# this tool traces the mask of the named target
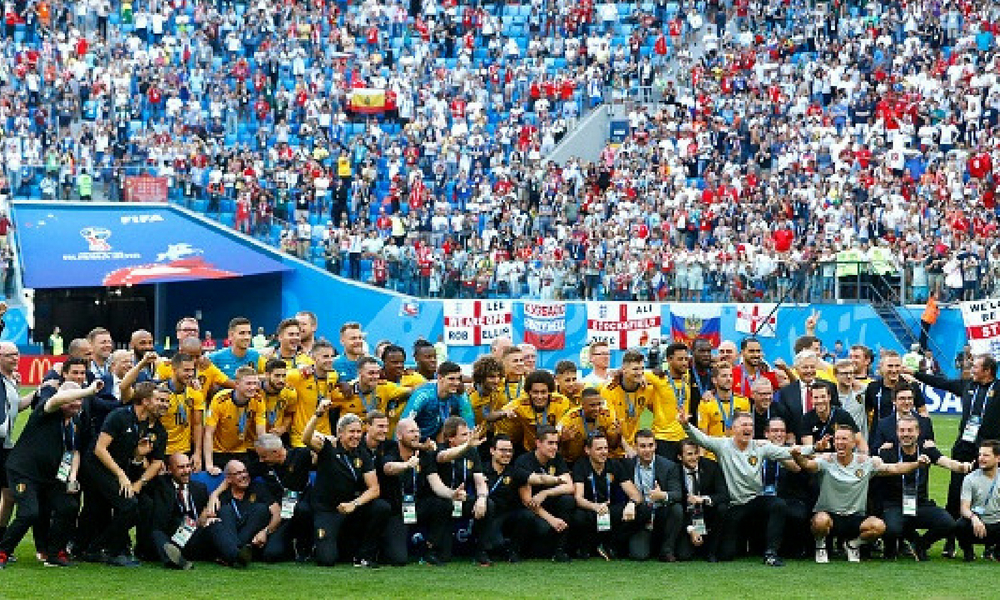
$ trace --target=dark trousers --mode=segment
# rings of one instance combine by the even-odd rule
[[[417,523],[426,529],[426,539],[429,547],[436,553],[440,553],[446,548],[450,557],[451,541],[453,532],[452,513],[453,506],[451,501],[437,496],[433,496],[419,499],[416,504],[417,518]],[[447,559],[439,555],[442,560]]]
[[[782,552],[787,556],[797,556],[813,548],[813,538],[809,526],[812,514],[812,504],[808,504],[802,500],[795,498],[785,498],[786,508],[786,524]]]
[[[361,540],[356,557],[371,560],[375,558],[378,542],[383,533],[391,511],[389,504],[381,499],[377,499],[360,506],[350,514],[343,514],[335,510],[331,511],[314,508],[314,520],[315,552],[317,564],[321,566],[333,566],[339,558],[339,550],[338,537],[344,524],[354,525],[360,536]]]
[[[495,549],[507,545],[519,552],[528,538],[529,529],[532,525],[534,516],[528,509],[521,507],[516,507],[506,510],[499,510],[485,527],[483,535],[488,538],[489,547]]]
[[[290,519],[284,519],[274,532],[269,535],[262,551],[262,559],[266,562],[277,562],[291,558],[294,554],[293,542],[297,541],[299,551],[304,553],[311,544],[312,527],[313,517],[311,507],[308,500],[301,499],[296,503],[293,515]]]
[[[471,533],[475,541],[475,547],[477,551],[488,551],[493,548],[488,534],[496,510],[493,500],[487,499],[487,511],[481,519],[474,519],[475,497],[469,497],[463,502],[462,515],[459,519],[472,520]],[[451,535],[455,518],[450,517],[451,513],[449,509],[449,518],[447,522],[447,532],[443,537],[441,545],[438,546],[440,560],[446,561],[451,559],[454,536]],[[445,500],[450,509],[453,505],[451,500]]]
[[[965,475],[960,473],[956,473],[952,472],[948,490],[947,501],[945,508],[950,515],[956,519],[960,519],[961,488]],[[964,442],[960,439],[952,446],[952,458],[957,461],[962,462],[971,462],[975,463],[978,457],[978,447],[974,444],[968,442]],[[961,430],[958,435],[961,436]]]
[[[967,554],[972,552],[973,544],[984,544],[988,546],[1000,543],[1000,523],[986,524],[986,538],[979,538],[975,536],[971,520],[961,517],[956,523],[955,532],[960,548]]]
[[[103,550],[112,556],[124,553],[128,550],[129,532],[137,523],[139,514],[137,498],[122,495],[118,481],[106,468],[94,466],[90,470],[90,485],[88,489],[81,521],[86,522],[85,518],[92,518],[88,512],[88,507],[97,512],[106,514],[104,507],[110,508],[112,514],[106,521],[87,524],[99,528],[90,545],[92,550]]]
[[[680,447],[680,441],[669,441],[656,439],[656,454],[664,457],[676,462],[678,459],[678,454]]]
[[[386,523],[379,545],[379,563],[395,566],[403,566],[407,564],[409,559],[408,547],[409,529],[403,522],[402,514],[391,514]]]
[[[557,532],[543,519],[533,513],[528,526],[527,543],[533,554],[543,555],[549,545],[556,551],[565,551],[569,532],[569,527],[561,532]],[[547,498],[541,506],[554,517],[564,520],[567,524],[571,525],[572,515],[576,507],[574,496],[566,494]]]
[[[103,470],[103,466],[95,466],[85,459],[81,464],[79,477],[82,495],[82,509],[80,513],[74,541],[75,548],[80,552],[101,550],[92,544],[106,524],[110,522],[112,517],[111,505],[104,501],[102,496],[97,488],[97,483],[91,473],[99,469]]]
[[[765,552],[777,553],[783,539],[787,509],[786,501],[776,496],[767,496],[761,495],[742,505],[730,505],[723,520],[719,552],[719,560],[732,560],[737,554],[739,540],[746,538],[740,535],[745,526],[751,524],[756,527],[763,525],[765,533]]]
[[[240,548],[250,544],[255,535],[268,525],[271,515],[266,505],[259,503],[249,503],[244,509],[238,512],[232,505],[222,505],[217,512],[219,521],[212,524],[207,530],[217,557],[227,563],[235,562]]]
[[[683,525],[683,511],[680,504],[675,504],[657,506],[653,509],[647,509],[647,518],[641,522],[638,530],[633,533],[629,539],[629,556],[634,560],[645,560],[651,557],[655,548],[659,556],[676,555],[677,539]],[[648,529],[649,517],[653,520],[652,530]]]
[[[956,524],[954,519],[944,510],[931,501],[919,502],[915,516],[904,516],[901,504],[888,504],[884,506],[883,517],[886,526],[886,530],[884,535],[886,555],[891,557],[897,554],[898,543],[901,538],[915,542],[926,548],[932,545],[939,540],[953,534]],[[916,532],[917,528],[928,530],[923,536],[919,536]]]
[[[714,506],[704,508],[703,516],[707,532],[703,537],[703,543],[701,547],[695,547],[686,528],[692,524],[691,513],[682,509],[682,520],[681,531],[677,534],[676,551],[677,559],[684,561],[691,560],[697,553],[710,557],[718,557],[722,523],[725,516],[725,510]]]
[[[79,508],[78,498],[65,492],[65,483],[58,481],[41,484],[10,472],[10,485],[16,505],[16,516],[8,527],[0,544],[0,550],[8,555],[12,554],[29,529],[43,521],[52,523],[48,529],[45,549],[49,555],[54,555],[65,548],[73,529]]]
[[[639,504],[636,508],[636,517],[630,521],[623,521],[624,503],[610,504],[611,529],[607,531],[597,531],[597,512],[577,507],[572,514],[571,530],[575,537],[575,547],[586,551],[592,550],[599,544],[615,549],[627,542],[633,534],[637,532],[640,526],[644,526],[649,520],[650,510],[647,504]]]
[[[211,531],[217,524],[207,527],[199,527],[181,550],[184,557],[189,560],[213,560],[216,555],[212,541]],[[174,543],[170,540],[176,531],[176,527],[172,528],[153,527],[148,534],[152,546],[151,550],[158,561],[165,566],[170,567],[174,564],[168,557],[164,550],[164,546],[168,543]],[[180,525],[179,520],[176,525]]]

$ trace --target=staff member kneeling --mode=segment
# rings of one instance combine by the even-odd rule
[[[333,566],[338,558],[338,536],[346,520],[360,537],[361,541],[354,559],[355,566],[377,567],[374,556],[390,514],[390,505],[379,497],[380,490],[371,454],[359,448],[362,435],[361,419],[353,414],[344,415],[337,422],[337,438],[315,438],[314,433],[318,419],[325,416],[332,404],[325,398],[303,430],[303,442],[318,454],[316,464],[317,473],[312,496],[314,516],[316,563],[322,566]]]

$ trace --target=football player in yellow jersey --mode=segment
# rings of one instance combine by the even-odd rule
[[[406,351],[401,347],[394,344],[386,344],[382,349],[382,354],[381,358],[383,366],[382,375],[383,380],[388,382],[395,383],[407,388],[414,389],[427,381],[423,376],[416,372],[405,369]]]
[[[376,411],[386,414],[390,420],[390,435],[409,396],[410,389],[391,382],[381,381],[381,366],[378,360],[370,356],[364,356],[357,361],[358,378],[343,389],[338,386],[329,395],[334,409],[339,409],[341,415],[348,413],[356,414],[364,420],[368,414]]]
[[[278,326],[276,334],[279,345],[270,355],[261,356],[258,371],[262,371],[268,359],[275,358],[283,360],[289,370],[302,368],[314,364],[314,358],[300,351],[301,332],[299,322],[293,318],[281,320]],[[312,348],[315,354],[315,342]]]
[[[212,393],[221,389],[231,389],[235,386],[232,381],[206,357],[204,357],[200,341],[196,338],[189,337],[181,341],[177,352],[185,354],[195,359],[196,377],[191,380],[190,384],[203,393],[206,398]],[[167,360],[158,364],[156,370],[156,377],[160,380],[167,380],[172,378],[172,363]]]
[[[287,367],[284,361],[272,358],[266,362],[264,376],[262,382],[262,389],[266,412],[266,432],[279,436],[285,435],[289,430],[293,416],[297,397],[296,391],[287,385]]]
[[[505,419],[501,423],[509,424],[522,441],[522,446],[526,452],[535,448],[536,432],[537,428],[544,425],[555,426],[572,406],[565,397],[555,392],[555,380],[551,373],[541,370],[530,373],[524,380],[526,394],[519,398],[508,403],[502,410]]]
[[[220,474],[222,470],[218,465],[224,465],[231,460],[245,461],[255,438],[266,433],[266,411],[263,398],[261,394],[259,376],[252,367],[239,367],[235,374],[235,389],[218,392],[212,400],[205,418],[204,437],[204,456],[205,470],[213,476]]]
[[[649,407],[653,415],[652,429],[657,442],[657,453],[672,460],[678,456],[679,442],[687,436],[676,418],[678,413],[691,414],[691,387],[689,378],[690,352],[685,344],[677,342],[669,345],[664,352],[667,369],[662,375],[647,371],[645,375],[647,382],[652,384],[656,392]]]
[[[505,398],[505,406],[520,399],[525,393],[524,383],[525,371],[522,350],[516,346],[505,346],[502,351],[502,360],[505,376],[505,380],[502,386],[502,390]],[[493,426],[494,433],[504,433],[510,436],[516,446],[522,442],[521,433],[512,421],[504,419],[496,421]]]
[[[621,429],[612,409],[604,406],[604,399],[597,388],[585,388],[582,393],[582,405],[569,409],[556,426],[560,431],[560,450],[563,457],[567,462],[574,462],[583,456],[586,439],[594,432],[599,431],[607,437],[612,454],[623,455],[620,445],[620,433]]]
[[[478,358],[472,366],[473,391],[469,395],[469,399],[476,417],[476,423],[481,424],[487,421],[491,413],[502,410],[507,401],[501,384],[504,382],[504,371],[502,362],[491,355],[485,355]]]
[[[337,373],[332,369],[334,348],[329,342],[322,340],[314,344],[311,360],[314,364],[308,364],[299,369],[288,370],[286,385],[296,391],[296,400],[293,410],[293,416],[289,433],[289,440],[292,447],[303,447],[302,433],[309,420],[315,413],[321,399],[330,397],[332,393],[336,389],[338,380]],[[317,420],[315,432],[328,436],[332,435],[330,419],[325,417]]]
[[[610,381],[601,386],[600,393],[613,412],[621,427],[621,446],[627,456],[631,457],[635,455],[633,447],[642,412],[652,403],[657,391],[655,385],[648,385],[643,375],[645,358],[641,353],[633,350],[625,353],[622,358],[622,365],[619,373]]]
[[[578,369],[576,364],[570,360],[562,360],[557,363],[555,371],[555,378],[557,386],[557,391],[565,397],[575,406],[581,406],[582,392],[585,386],[578,378]]]
[[[740,412],[750,413],[750,402],[747,398],[735,394],[733,388],[733,367],[728,363],[718,362],[713,370],[713,377],[714,391],[706,391],[702,395],[698,410],[699,416],[697,421],[699,429],[710,436],[722,437],[730,435],[730,425],[735,415]]]

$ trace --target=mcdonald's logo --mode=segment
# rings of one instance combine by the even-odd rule
[[[21,385],[32,386],[39,385],[43,380],[46,373],[52,369],[55,364],[59,364],[58,357],[47,355],[21,356],[19,359],[18,370],[21,375]]]

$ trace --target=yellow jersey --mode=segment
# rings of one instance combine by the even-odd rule
[[[567,411],[559,421],[558,426],[560,433],[560,449],[563,457],[566,461],[571,462],[578,460],[584,455],[586,437],[593,431],[600,431],[609,437],[611,431],[615,428],[618,421],[612,408],[605,407],[600,409],[597,418],[593,421],[585,421],[583,407],[574,407]],[[614,458],[625,455],[619,443],[610,451]],[[574,432],[573,438],[565,439],[561,436],[568,428],[572,428]]]
[[[271,431],[277,426],[281,424],[285,421],[285,415],[293,412],[297,399],[297,394],[295,390],[286,386],[279,391],[271,393],[264,391],[263,396],[265,404],[266,416],[266,430]]]
[[[685,411],[689,412],[691,404],[691,387],[688,374],[684,375],[680,380],[672,379],[667,372],[661,378],[648,370],[645,374],[647,383],[652,384],[655,391],[652,403],[648,406],[653,414],[652,430],[656,439],[666,441],[682,441],[686,436],[682,426],[677,421],[678,406],[683,405]]]
[[[230,379],[220,369],[210,362],[206,368],[196,368],[196,376],[198,380],[203,394],[207,394],[214,388],[220,388]],[[168,361],[159,363],[156,368],[156,375],[159,380],[172,380],[173,376],[172,364]]]
[[[331,370],[323,379],[314,374],[306,377],[297,369],[288,370],[286,381],[286,386],[296,390],[296,401],[292,410],[294,414],[289,434],[289,440],[292,447],[303,447],[302,434],[308,421],[315,414],[320,398],[332,397],[332,393],[336,393],[337,373]],[[328,418],[318,418],[315,430],[317,434],[332,435],[332,429]]]
[[[215,427],[212,451],[222,453],[237,453],[244,452],[251,448],[256,437],[256,427],[266,427],[266,412],[263,396],[254,396],[244,407],[237,406],[233,400],[233,390],[224,390],[214,395],[205,418],[205,427]]]
[[[699,405],[698,412],[698,428],[708,435],[718,437],[728,436],[734,412],[750,412],[751,408],[749,400],[745,397],[733,394],[729,401],[723,401],[717,397],[707,401],[703,398]]]
[[[188,386],[183,391],[175,392],[173,388],[173,380],[170,384],[170,404],[166,413],[159,419],[167,433],[167,445],[166,452],[167,456],[176,453],[190,453],[192,449],[192,428],[193,418],[197,412],[205,413],[206,405],[203,393]]]
[[[523,385],[523,378],[516,381],[506,381],[500,385],[500,392],[503,396],[503,407],[518,401],[521,397],[525,395]],[[493,424],[494,433],[499,434],[505,434],[510,436],[515,446],[523,441],[521,437],[521,430],[516,423],[508,419],[503,419]]]
[[[498,410],[502,410],[507,402],[503,388],[502,386],[494,389],[491,393],[484,395],[482,387],[476,387],[469,395],[469,400],[476,418],[476,423],[480,424],[484,423],[488,414]]]
[[[568,399],[557,393],[551,393],[549,404],[542,413],[538,413],[533,406],[529,397],[524,396],[505,405],[502,410],[512,410],[515,416],[511,419],[502,419],[501,423],[508,423],[515,431],[519,433],[523,448],[527,451],[535,450],[536,428],[542,425],[550,425],[555,426],[572,407]]]
[[[612,409],[622,428],[622,439],[630,445],[634,445],[635,437],[638,431],[642,412],[652,404],[657,389],[643,380],[637,388],[630,392],[626,392],[620,384],[609,382],[600,387],[600,394],[605,399],[606,405]]]
[[[264,373],[266,364],[270,360],[274,358],[279,358],[284,361],[288,370],[299,369],[306,366],[315,364],[315,362],[311,357],[304,353],[298,352],[292,357],[283,357],[279,355],[279,351],[275,350],[274,354],[265,355],[261,355],[258,361],[258,372]]]
[[[403,374],[398,385],[407,388],[414,389],[427,382],[427,379],[419,373],[414,371],[415,372],[407,372]]]

